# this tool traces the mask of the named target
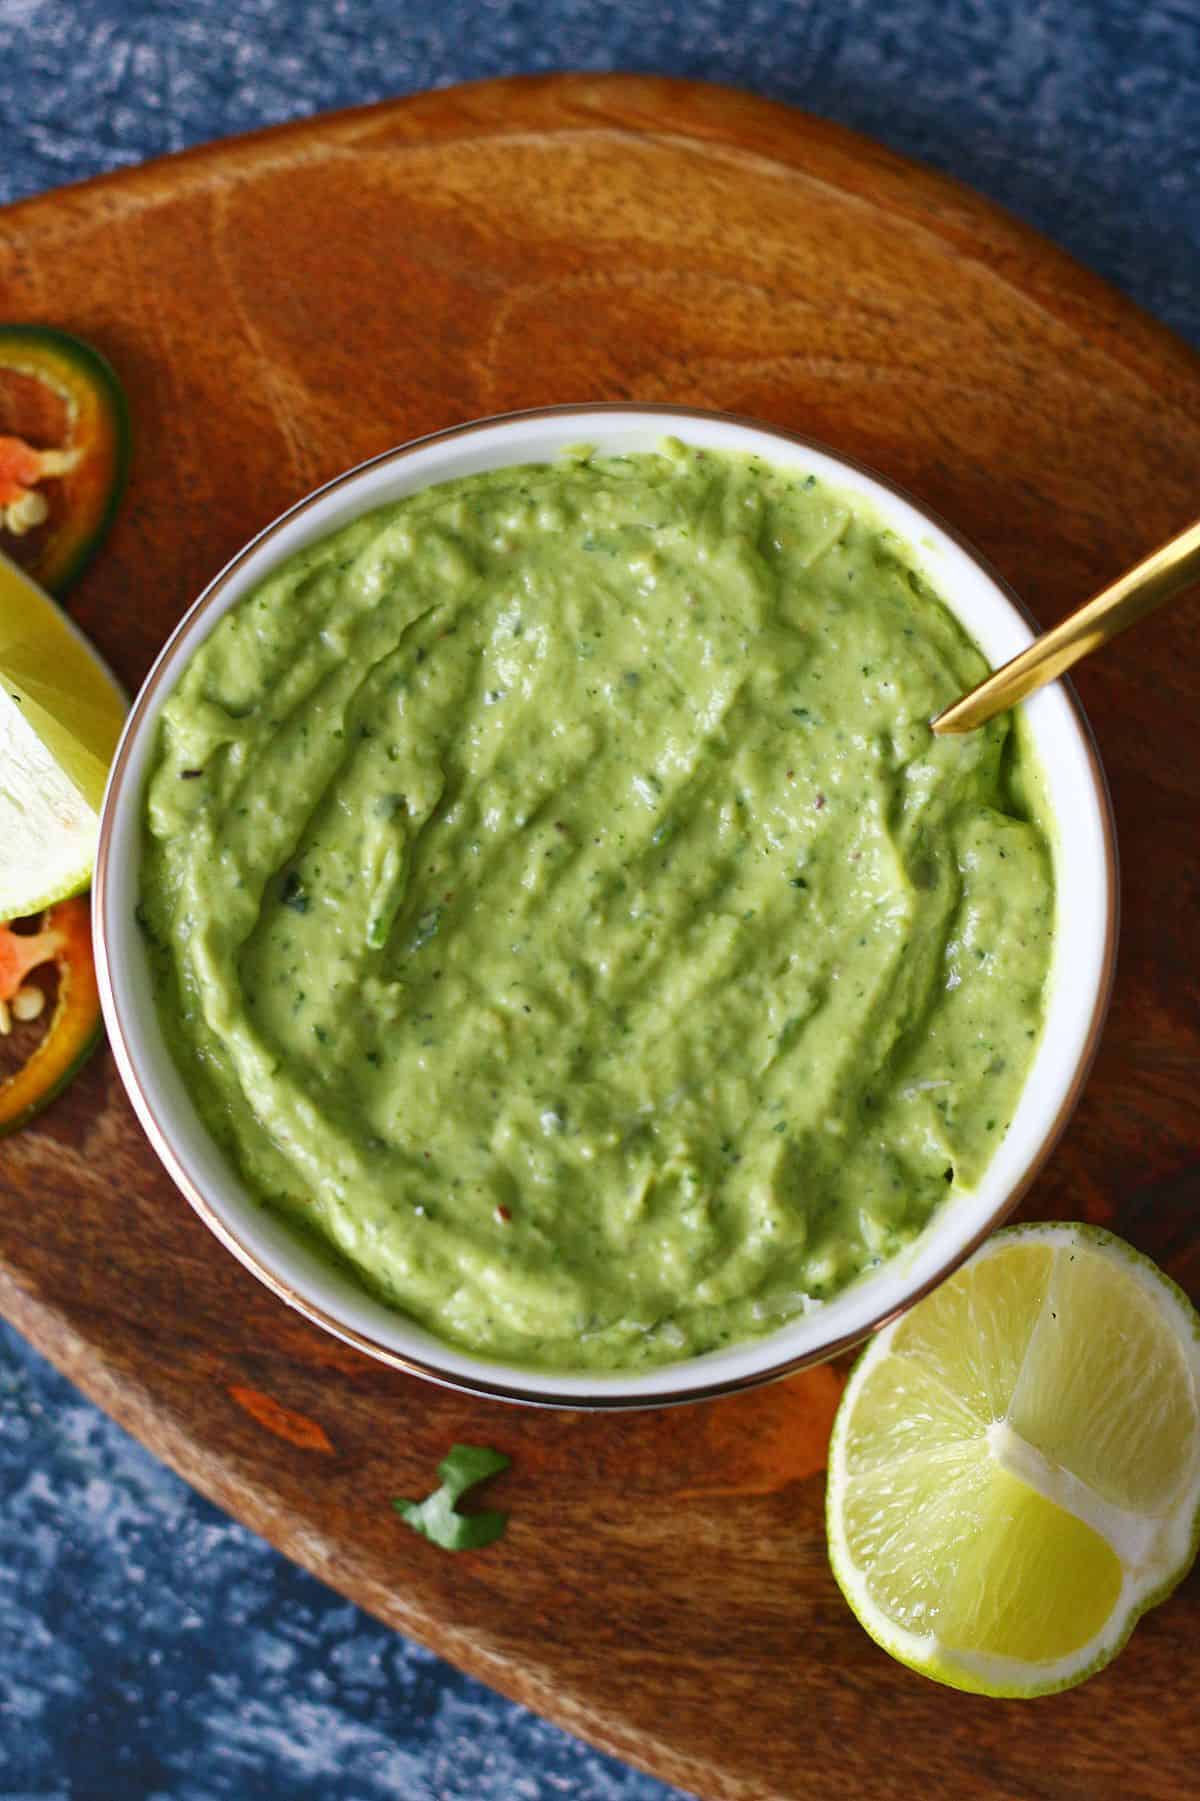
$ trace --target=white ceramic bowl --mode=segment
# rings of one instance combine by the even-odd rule
[[[114,763],[103,812],[94,890],[94,923],[103,1010],[120,1073],[149,1138],[180,1189],[223,1244],[279,1295],[314,1321],[373,1356],[448,1385],[513,1400],[570,1407],[644,1406],[712,1396],[785,1374],[855,1343],[944,1278],[1014,1207],[1051,1151],[1080,1093],[1103,1024],[1115,958],[1116,896],[1114,832],[1105,782],[1085,721],[1070,690],[1060,682],[1026,702],[1026,717],[1043,767],[1056,825],[1057,928],[1045,1031],[1010,1128],[976,1193],[951,1197],[912,1246],[823,1305],[762,1339],[638,1374],[553,1373],[487,1360],[448,1345],[382,1303],[320,1259],[247,1193],[200,1121],[159,1029],[145,948],[135,918],[141,855],[141,808],[160,710],[190,657],[224,613],[284,559],[365,511],[434,483],[494,468],[548,459],[584,441],[614,454],[652,449],[669,433],[708,449],[755,453],[774,464],[799,468],[866,500],[907,542],[915,562],[996,666],[1030,642],[1031,626],[1004,585],[954,533],[881,478],[809,441],[743,419],[679,408],[552,407],[464,425],[389,452],[330,482],[265,529],[210,584],[172,635],[136,700]]]

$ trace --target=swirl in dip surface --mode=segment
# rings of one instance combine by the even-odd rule
[[[368,514],[288,561],[216,624],[166,704],[147,800],[142,907],[168,1040],[205,1117],[252,1191],[313,1233],[376,1293],[448,1340],[485,1355],[542,1367],[634,1369],[774,1331],[913,1239],[954,1187],[974,1186],[1008,1125],[1040,1032],[1054,921],[1052,860],[1036,771],[1009,718],[965,737],[934,738],[926,722],[987,669],[979,650],[867,508],[799,470],[667,442],[656,454],[576,457],[456,480]]]

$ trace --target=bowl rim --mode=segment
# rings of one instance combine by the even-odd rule
[[[432,446],[518,422],[623,414],[754,430],[795,448],[822,456],[875,484],[912,509],[961,551],[1035,633],[1042,628],[1013,589],[964,534],[897,482],[861,460],[811,436],[750,415],[677,403],[606,402],[564,403],[502,412],[429,432],[363,460],[301,497],[250,538],[207,583],[166,638],[135,698],[114,758],[102,806],[92,891],[92,928],[101,1007],[119,1075],[149,1142],[177,1188],[213,1235],[267,1288],[310,1321],[376,1361],[451,1390],[508,1403],[567,1411],[647,1410],[711,1400],[778,1381],[843,1354],[888,1325],[952,1275],[1014,1211],[1043,1170],[1078,1103],[1096,1057],[1114,986],[1119,922],[1118,854],[1111,795],[1092,729],[1069,679],[1057,680],[1079,736],[1098,805],[1107,892],[1103,944],[1091,1015],[1072,1078],[1057,1110],[1017,1180],[983,1222],[922,1283],[851,1331],[801,1352],[728,1377],[649,1394],[607,1390],[585,1393],[538,1390],[538,1376],[559,1374],[530,1367],[528,1385],[487,1378],[488,1358],[475,1354],[477,1372],[450,1371],[419,1355],[382,1343],[298,1291],[232,1229],[189,1174],[149,1100],[132,1053],[110,961],[105,921],[116,802],[127,775],[134,743],[166,677],[176,645],[212,607],[245,563],[305,511],[383,465],[399,463]]]

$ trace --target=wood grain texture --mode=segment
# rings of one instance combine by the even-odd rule
[[[670,400],[757,414],[874,463],[968,533],[1046,623],[1195,515],[1200,484],[1200,365],[1183,347],[1046,244],[973,196],[835,128],[740,94],[648,78],[559,77],[483,84],[282,129],[41,198],[0,213],[0,314],[74,328],[107,352],[129,389],[137,435],[130,501],[72,610],[132,688],[191,598],[248,536],[321,480],[401,440],[488,412],[561,400]],[[198,1487],[344,1593],[513,1696],[710,1801],[936,1795],[1175,1798],[1193,1791],[1200,1667],[1200,1581],[1146,1619],[1115,1666],[1082,1689],[1028,1708],[952,1695],[890,1663],[849,1617],[825,1564],[821,1467],[840,1375],[828,1367],[743,1397],[663,1413],[604,1417],[516,1410],[450,1394],[376,1366],[293,1315],[219,1249],[156,1165],[104,1055],[34,1128],[0,1146],[0,1309],[72,1378]],[[1182,604],[1144,626],[1079,674],[1113,789],[1124,858],[1122,947],[1113,1012],[1083,1104],[1025,1213],[1110,1222],[1200,1292],[1200,997],[1195,954],[1200,906],[1200,608]],[[514,1460],[488,1500],[513,1511],[508,1536],[486,1552],[449,1558],[399,1527],[389,1497],[420,1493],[452,1440],[496,1444]]]

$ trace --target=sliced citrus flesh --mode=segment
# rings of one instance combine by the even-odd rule
[[[0,921],[30,915],[88,886],[95,858],[99,811],[109,767],[125,716],[125,700],[111,674],[58,606],[16,567],[0,555]]]
[[[1112,1234],[1085,1225],[1037,1225],[997,1233],[961,1270],[872,1341],[851,1376],[835,1422],[828,1461],[827,1522],[832,1571],[860,1622],[884,1649],[916,1670],[957,1688],[998,1696],[1033,1696],[1072,1686],[1111,1661],[1144,1611],[1167,1595],[1192,1565],[1200,1532],[1200,1318],[1184,1294],[1151,1262]]]

